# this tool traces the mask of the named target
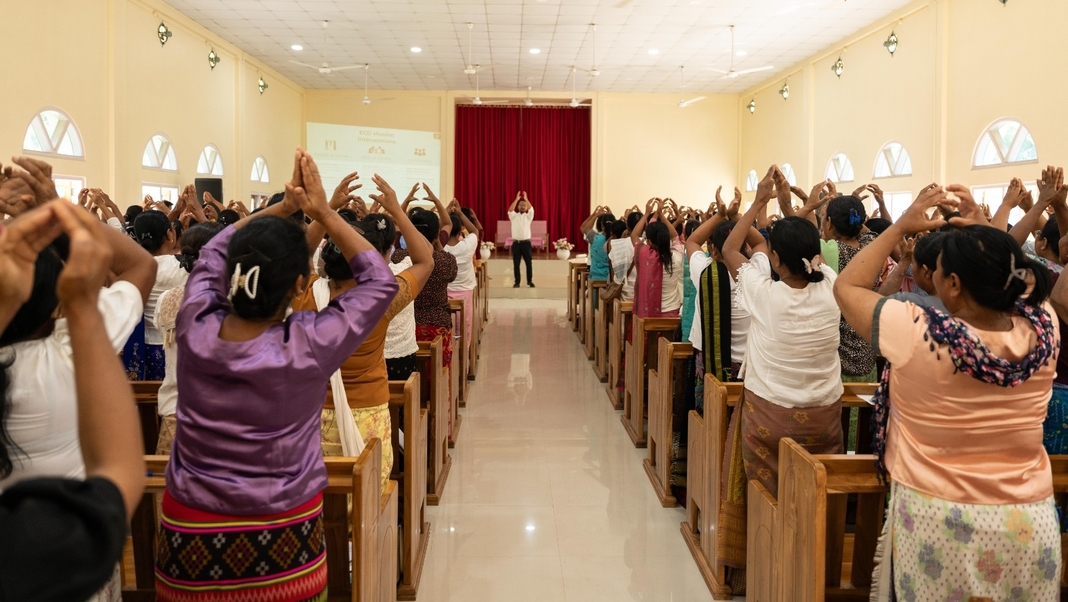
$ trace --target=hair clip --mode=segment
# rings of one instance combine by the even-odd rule
[[[380,231],[386,230],[387,227],[385,221],[380,219],[381,220],[376,220],[377,223],[376,228]]]
[[[258,290],[258,283],[261,270],[261,266],[257,265],[252,268],[246,273],[242,275],[242,268],[241,263],[237,263],[234,273],[231,278],[231,284],[228,299],[232,300],[234,296],[239,290],[243,290],[250,300],[255,300]]]
[[[1003,288],[1003,290],[1007,290],[1014,279],[1018,279],[1026,284],[1026,279],[1028,270],[1025,268],[1017,269],[1015,262],[1015,254],[1010,254],[1010,266],[1009,275]]]
[[[821,255],[815,255],[811,260],[802,258],[803,265],[807,274],[811,274],[819,269],[823,262],[822,261]]]
[[[855,208],[850,208],[849,223],[851,225],[858,225],[862,224],[864,220],[862,216],[857,212]]]

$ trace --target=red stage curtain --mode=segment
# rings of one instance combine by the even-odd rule
[[[565,237],[576,245],[576,251],[585,251],[586,246],[578,227],[589,214],[591,169],[590,140],[590,112],[588,108],[526,107],[457,106],[455,162],[455,196],[466,206],[472,207],[478,215],[488,240],[496,240],[497,220],[507,220],[507,209],[519,190],[525,190],[535,210],[535,220],[546,220],[550,241]]]

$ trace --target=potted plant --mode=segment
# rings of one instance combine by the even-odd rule
[[[480,256],[483,261],[488,261],[492,253],[495,249],[495,245],[493,242],[485,241],[480,244]]]
[[[564,260],[569,259],[571,250],[574,248],[574,245],[568,242],[566,238],[561,238],[553,243],[556,250],[557,255],[559,259]]]

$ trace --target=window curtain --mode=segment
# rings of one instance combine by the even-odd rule
[[[507,210],[518,191],[525,190],[535,210],[535,220],[546,220],[549,241],[566,238],[576,246],[576,251],[586,251],[586,245],[578,228],[590,211],[591,156],[590,151],[590,109],[583,107],[490,107],[457,106],[455,161],[455,195],[464,205],[474,208],[484,228],[486,240],[497,240],[497,220],[507,220]]]

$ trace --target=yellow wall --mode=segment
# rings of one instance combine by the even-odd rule
[[[785,77],[765,81],[738,97],[741,135],[740,180],[752,168],[762,174],[769,164],[791,161],[803,188],[823,178],[832,154],[843,151],[852,161],[858,185],[872,180],[877,153],[888,141],[902,142],[912,158],[913,176],[878,181],[886,191],[916,191],[932,181],[972,186],[1004,183],[1014,176],[1037,179],[1040,169],[1036,164],[1019,164],[989,169],[972,169],[972,156],[981,133],[998,118],[1011,117],[1021,120],[1035,137],[1041,163],[1063,164],[1068,157],[1068,141],[1062,134],[1068,126],[1058,75],[1068,69],[1068,55],[1062,50],[1057,26],[1068,18],[1068,3],[1049,0],[1038,2],[976,2],[972,0],[919,0],[887,18],[789,68],[791,95],[785,102],[778,94]],[[893,58],[882,44],[893,29],[901,41]],[[841,80],[830,69],[840,53],[846,66]],[[754,98],[758,109],[752,116],[744,107]]]
[[[269,192],[281,188],[282,177],[289,174],[293,149],[302,142],[303,90],[157,0],[41,0],[34,2],[7,2],[0,26],[0,53],[9,59],[5,68],[8,84],[0,90],[0,158],[20,154],[26,128],[35,113],[46,106],[58,107],[70,115],[80,130],[85,146],[85,160],[49,159],[57,174],[83,176],[89,185],[109,190],[120,207],[140,202],[141,182],[172,184],[190,183],[196,176],[197,161],[204,146],[210,143],[218,148],[224,164],[224,192],[227,198],[246,200],[251,192]],[[142,169],[141,156],[150,137],[158,132],[169,136],[177,152],[179,173]],[[258,154],[266,157],[272,178],[270,185],[250,182],[251,165]],[[161,48],[154,31],[162,18],[175,35]],[[212,45],[223,60],[212,72],[207,63],[207,54]],[[270,87],[262,97],[255,86],[261,73]],[[41,35],[43,22],[48,24],[48,36]]]
[[[664,94],[618,94],[594,93],[592,97],[591,152],[591,206],[605,204],[617,212],[634,204],[642,205],[651,196],[672,197],[681,204],[706,207],[711,199],[717,184],[732,185],[737,169],[738,125],[735,96],[716,95],[683,109],[676,106],[677,96]],[[451,199],[454,183],[455,108],[457,99],[472,96],[474,91],[447,91],[411,92],[392,90],[370,92],[372,97],[387,97],[395,100],[362,105],[362,91],[307,90],[305,94],[305,121],[442,132],[442,196]],[[485,100],[500,98],[522,99],[526,92],[483,92],[480,96]],[[533,93],[532,97],[560,99],[560,93]]]

